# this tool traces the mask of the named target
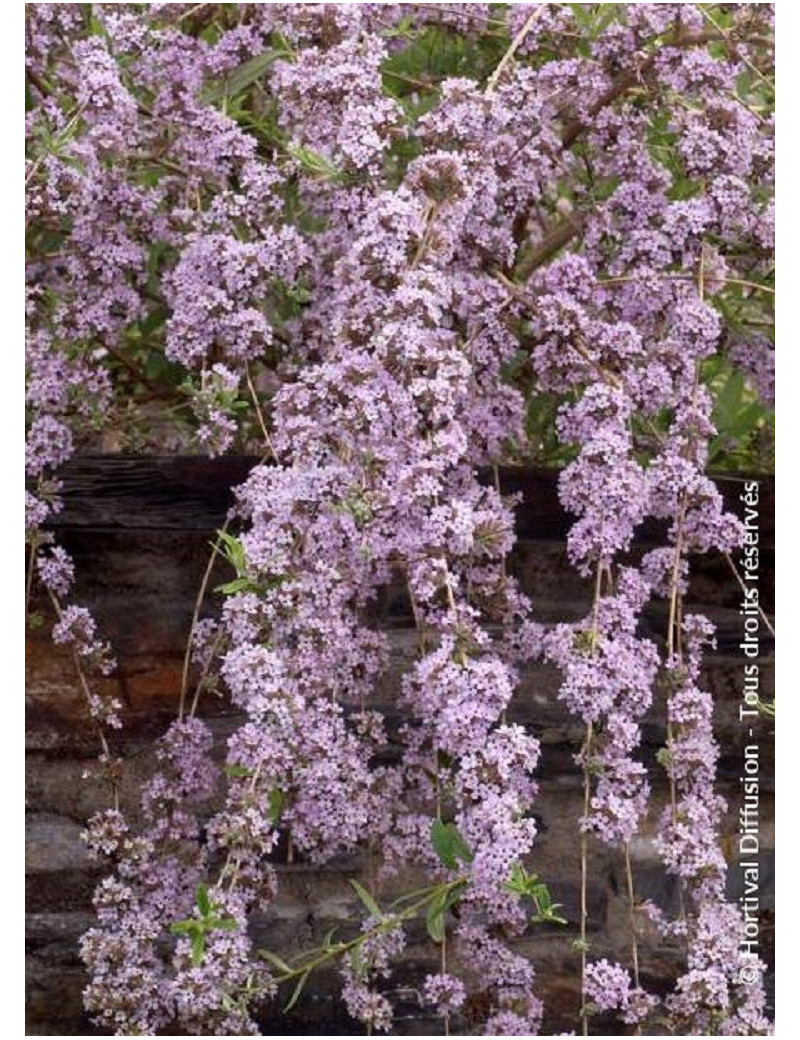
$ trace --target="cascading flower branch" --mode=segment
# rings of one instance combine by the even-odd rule
[[[561,670],[560,701],[581,725],[580,910],[575,944],[579,1031],[608,1013],[639,1033],[657,1023],[682,1036],[768,1032],[760,963],[752,985],[742,986],[738,909],[725,900],[712,702],[698,679],[710,622],[683,610],[692,555],[735,550],[742,534],[705,471],[731,453],[760,460],[770,434],[773,129],[772,5],[158,4],[143,6],[30,4],[27,11],[28,375],[28,614],[39,590],[48,593],[55,641],[71,648],[114,798],[89,824],[89,847],[113,866],[96,893],[97,924],[85,935],[86,1005],[100,1027],[121,1034],[258,1035],[260,1013],[290,984],[290,1008],[318,965],[337,964],[349,1013],[371,1032],[393,1029],[387,981],[414,919],[424,917],[440,970],[427,974],[420,996],[448,1032],[474,1028],[491,1035],[538,1035],[544,1012],[534,966],[516,944],[531,921],[562,921],[536,871],[535,777],[543,752],[530,728],[509,722],[522,666],[543,657]],[[85,606],[68,603],[75,569],[47,526],[59,504],[58,468],[97,439],[125,450],[251,451],[259,456],[213,549],[235,568],[218,615],[203,617],[207,573],[192,622],[177,719],[159,743],[160,770],[143,790],[139,829],[117,797],[120,768],[106,735],[120,723],[120,707],[91,685],[112,667],[111,652]],[[506,564],[514,543],[514,502],[501,494],[497,465],[528,460],[561,463],[560,502],[574,517],[567,554],[593,589],[588,615],[574,624],[538,625]],[[275,899],[277,859],[325,861],[361,851],[370,864],[369,888],[353,883],[365,913],[358,932],[291,959],[255,947],[249,923]],[[666,998],[647,992],[631,842],[644,836],[653,780],[639,747],[659,687],[667,691],[666,744],[659,757],[671,793],[654,845],[682,890],[681,918],[656,924],[685,947],[685,969]],[[629,902],[630,954],[614,963],[588,942],[586,906],[594,841],[622,864]],[[386,589],[404,589],[419,648],[396,693],[399,727],[381,709],[391,665],[390,642],[374,621]],[[241,717],[219,771],[212,733],[197,715],[209,688],[223,688]],[[648,518],[666,523],[666,543],[640,560],[629,555],[636,530]],[[424,887],[392,901],[380,895],[400,868],[418,871]],[[643,632],[642,614],[659,599],[666,603],[664,646]]]

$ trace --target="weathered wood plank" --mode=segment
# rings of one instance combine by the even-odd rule
[[[98,456],[79,456],[69,461],[59,473],[63,486],[63,509],[53,520],[53,528],[89,528],[213,530],[223,522],[227,511],[233,503],[233,488],[243,481],[257,460],[247,456],[227,456],[215,459],[197,456],[169,456],[102,455]]]
[[[59,475],[63,482],[63,509],[53,521],[54,528],[86,527],[96,529],[171,529],[211,531],[220,525],[233,501],[232,489],[242,482],[258,460],[254,457],[233,455],[212,459],[201,456],[143,456],[121,455],[78,456],[65,465]],[[559,503],[557,489],[558,474],[554,471],[515,467],[500,467],[499,476],[502,493],[522,496],[516,511],[518,537],[533,540],[562,540],[572,522]],[[774,477],[762,477],[761,484],[760,518],[762,545],[769,548],[774,542]],[[740,513],[739,495],[744,478],[721,477],[717,482],[729,508]],[[644,544],[661,542],[664,526],[649,521],[641,526],[637,540]],[[485,483],[494,480],[491,470],[479,473]]]

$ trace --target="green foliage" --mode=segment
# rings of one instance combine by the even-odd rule
[[[247,590],[252,584],[247,574],[245,550],[240,540],[220,528],[217,532],[217,546],[212,545],[212,549],[217,547],[225,560],[229,563],[236,573],[236,579],[230,582],[215,587],[215,591],[230,595]]]
[[[285,801],[285,797],[282,791],[278,788],[272,788],[268,795],[268,816],[271,823],[277,824],[282,816]]]
[[[468,887],[468,882],[460,881],[454,885],[444,887],[434,895],[429,905],[426,915],[426,926],[428,934],[432,941],[438,944],[442,943],[446,936],[446,928],[445,923],[447,911],[454,907]]]
[[[521,897],[533,900],[535,910],[531,918],[531,923],[548,923],[567,924],[566,920],[556,912],[562,904],[553,903],[547,886],[539,880],[537,874],[528,874],[521,862],[516,862],[512,868],[510,880],[504,885],[507,890]]]
[[[772,447],[774,440],[774,411],[762,405],[740,370],[736,369],[724,358],[714,357],[705,363],[703,377],[714,398],[713,422],[718,432],[709,444],[709,468],[718,470],[759,472],[772,469],[774,462]]]
[[[224,771],[227,776],[231,778],[249,778],[254,776],[254,771],[247,767],[237,764],[226,764],[224,767]]]
[[[289,1012],[297,1002],[301,994],[310,973],[308,971],[300,975],[290,998],[283,1009],[284,1013]]]
[[[287,961],[271,951],[260,950],[259,955],[273,967],[277,984],[292,983],[293,987],[283,1011],[289,1011],[297,1002],[312,972],[338,958],[347,958],[354,976],[361,978],[368,972],[363,953],[365,944],[378,935],[398,928],[423,914],[428,935],[435,944],[442,944],[446,937],[446,916],[459,902],[470,888],[468,876],[459,878],[407,893],[399,897],[384,908],[357,879],[350,879],[350,885],[367,913],[368,921],[353,939],[345,941],[333,941],[338,929],[332,927],[317,948]],[[559,905],[552,902],[547,886],[534,875],[528,874],[520,863],[515,863],[505,888],[514,894],[533,901],[534,911],[531,922],[567,923],[558,913]],[[472,862],[473,854],[455,826],[437,819],[433,821],[431,832],[432,844],[444,865]]]
[[[435,103],[436,94],[432,93],[444,79],[465,76],[484,80],[492,73],[510,42],[505,32],[475,38],[461,36],[442,26],[429,26],[415,31],[406,24],[405,30],[398,27],[397,34],[408,40],[408,46],[388,57],[383,66],[385,90],[405,104],[408,115],[418,117]],[[428,96],[423,101],[419,96],[427,92]]]
[[[584,629],[577,629],[573,635],[573,647],[575,651],[584,655],[592,655],[600,643],[600,637],[596,632]]]
[[[430,836],[432,845],[437,855],[444,866],[452,870],[458,869],[459,861],[466,864],[472,862],[473,854],[466,842],[453,822],[444,823],[439,817],[432,821]]]
[[[288,963],[276,954],[263,948],[259,953],[261,957],[266,960],[281,973],[291,973],[291,968]]]
[[[379,918],[382,916],[382,912],[378,904],[366,889],[355,879],[350,879],[350,884],[369,913],[372,917]]]
[[[253,57],[233,70],[219,81],[208,84],[203,93],[205,101],[215,103],[235,98],[240,95],[265,75],[276,60],[288,60],[292,55],[291,51],[278,49],[271,49]]]
[[[572,3],[568,5],[572,12],[581,35],[579,47],[582,54],[587,57],[591,55],[591,46],[598,38],[605,29],[615,21],[620,21],[624,6],[619,4],[611,3],[588,4],[582,3]]]
[[[305,172],[311,175],[334,182],[343,180],[344,175],[328,158],[306,146],[296,146],[289,143],[286,150],[291,157],[296,160]]]
[[[352,940],[334,942],[337,927],[328,931],[318,948],[287,961],[268,950],[260,950],[258,954],[275,968],[275,981],[279,984],[293,982],[293,988],[283,1011],[288,1011],[296,1004],[312,971],[338,958],[348,958],[352,973],[360,979],[367,971],[364,956],[364,944],[378,935],[395,929],[424,913],[429,936],[435,943],[441,943],[445,936],[445,914],[456,904],[468,887],[468,882],[464,877],[411,892],[400,897],[383,909],[371,893],[354,878],[349,883],[367,912],[368,920],[365,926]]]
[[[195,916],[173,923],[170,930],[174,935],[188,937],[190,942],[190,954],[192,966],[199,967],[202,963],[205,953],[207,935],[216,930],[233,930],[239,927],[235,919],[218,915],[221,906],[212,900],[205,883],[197,885]]]
[[[556,419],[564,398],[558,395],[547,393],[531,393],[527,395],[525,429],[528,442],[525,452],[527,462],[547,467],[561,467],[572,461],[578,453],[574,445],[564,443],[559,439],[556,428]]]
[[[286,580],[285,576],[275,576],[268,579],[255,580],[248,571],[244,548],[240,540],[228,532],[220,529],[217,533],[217,547],[219,552],[235,571],[236,577],[232,580],[216,586],[214,591],[227,595],[234,595],[243,592],[251,591],[256,593],[263,594],[271,589],[277,588]]]

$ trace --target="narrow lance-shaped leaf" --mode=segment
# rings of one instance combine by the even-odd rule
[[[378,917],[382,917],[382,912],[378,904],[369,892],[355,879],[350,879],[350,884],[366,908],[369,912],[371,916]]]

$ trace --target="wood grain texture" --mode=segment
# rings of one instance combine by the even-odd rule
[[[59,475],[63,483],[63,509],[53,521],[53,527],[132,528],[211,530],[220,525],[234,500],[233,490],[259,461],[256,457],[231,455],[213,459],[202,456],[144,456],[120,455],[77,456],[65,465]],[[564,538],[572,521],[558,502],[558,473],[552,470],[500,466],[498,473],[502,493],[521,496],[516,512],[518,537],[535,540]],[[759,477],[761,492],[760,516],[762,541],[765,546],[774,545],[774,477]],[[745,478],[723,476],[716,481],[729,509],[741,513],[738,499]],[[663,525],[649,521],[642,525],[637,540],[645,543],[661,541]],[[482,470],[478,475],[484,483],[494,482],[493,470]]]

